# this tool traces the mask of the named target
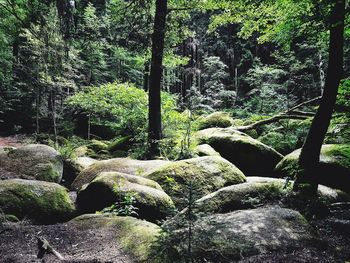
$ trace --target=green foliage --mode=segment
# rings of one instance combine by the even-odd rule
[[[133,157],[145,157],[147,149],[147,128],[148,104],[148,97],[146,92],[129,83],[120,83],[116,82],[114,83],[106,84],[99,87],[89,87],[78,93],[70,97],[67,101],[68,106],[85,112],[85,114],[90,115],[92,122],[110,126],[115,130],[117,135],[124,136],[132,136],[130,140],[134,147],[131,152]],[[163,131],[166,147],[171,147],[180,144],[179,139],[183,137],[186,132],[186,122],[187,118],[186,113],[179,113],[176,104],[176,97],[165,92],[162,92],[162,105]],[[173,154],[167,158],[174,158],[178,154]]]
[[[343,80],[339,88],[339,90],[337,100],[337,106],[342,108],[343,109],[347,112],[349,112],[350,106],[350,79],[347,79]]]
[[[105,208],[98,213],[109,213],[114,215],[123,216],[138,216],[137,212],[138,208],[134,206],[136,200],[133,194],[129,193],[127,193],[120,202],[117,202],[108,207]]]

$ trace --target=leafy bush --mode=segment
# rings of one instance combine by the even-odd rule
[[[132,136],[131,141],[134,145],[130,153],[136,158],[141,158],[146,155],[147,145],[147,140],[148,96],[145,91],[136,87],[130,83],[121,83],[115,82],[96,87],[89,87],[81,91],[70,97],[67,101],[68,106],[83,112],[90,116],[91,122],[112,127],[116,132],[116,136]],[[168,93],[162,91],[162,109],[163,131],[164,137],[172,141],[176,141],[186,133],[186,127],[187,115],[178,111],[176,102],[178,98]]]

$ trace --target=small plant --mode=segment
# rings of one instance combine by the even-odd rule
[[[135,194],[128,193],[123,196],[122,200],[115,203],[108,207],[104,208],[101,212],[102,213],[109,213],[114,215],[123,216],[138,216],[137,212],[138,208],[134,206],[136,199],[134,195]]]

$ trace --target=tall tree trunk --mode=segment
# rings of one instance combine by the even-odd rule
[[[154,24],[154,28],[152,36],[152,52],[151,65],[150,76],[149,99],[149,137],[148,137],[150,145],[150,155],[159,155],[159,141],[162,137],[161,110],[161,89],[162,67],[163,61],[164,45],[166,25],[166,19],[168,10],[167,5],[167,0],[156,0],[156,10]]]
[[[345,8],[345,0],[337,0],[331,14],[329,49],[329,60],[323,95],[317,112],[312,122],[311,127],[301,151],[299,159],[300,170],[293,188],[296,190],[303,190],[303,192],[314,196],[317,192],[318,182],[318,170],[320,157],[320,153],[323,142],[331,120],[336,101],[336,99],[340,82],[343,72],[343,60],[344,30]]]

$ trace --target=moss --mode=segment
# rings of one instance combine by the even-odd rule
[[[117,242],[121,244],[122,249],[128,254],[133,256],[136,262],[155,262],[149,258],[154,244],[155,243],[160,232],[160,228],[156,225],[145,221],[130,217],[125,217],[106,215],[87,214],[73,219],[70,223],[86,229],[97,228],[106,228],[111,227],[115,231]]]
[[[105,143],[101,141],[93,139],[93,141],[92,139],[87,147],[95,152],[97,152],[97,153],[103,150],[108,150],[108,145]]]
[[[198,127],[199,130],[215,127],[221,127],[223,128],[232,126],[233,122],[232,119],[228,113],[222,112],[215,112],[199,120]]]
[[[161,187],[155,182],[142,177],[114,172],[105,172],[97,176],[91,183],[86,185],[78,192],[77,203],[80,210],[84,212],[93,212],[101,210],[117,202],[121,202],[125,196],[132,194],[135,199],[134,207],[138,208],[138,217],[146,219],[154,222],[165,218],[170,210],[174,209],[174,205],[171,199],[167,194],[163,192]]]
[[[7,180],[0,182],[0,207],[4,212],[12,214],[20,218],[28,217],[40,223],[50,223],[65,220],[70,217],[71,217],[75,210],[75,208],[66,189],[59,185],[52,183],[27,180],[17,179],[10,180]]]
[[[132,138],[132,136],[126,136],[119,138],[111,142],[108,146],[108,150],[111,152],[120,151],[124,151],[128,150],[128,149],[130,145],[130,141]]]
[[[188,194],[189,189],[191,186],[198,197],[202,196],[227,185],[237,184],[245,181],[245,176],[239,169],[221,157],[213,156],[209,157],[203,157],[179,161],[165,166],[152,173],[148,174],[146,177],[158,182],[174,201],[178,208],[183,208],[186,203],[186,197]]]
[[[343,191],[350,192],[350,145],[323,145],[321,151],[320,160],[320,164],[318,168],[316,168],[315,174],[317,174],[319,183],[327,186],[343,190]],[[276,167],[276,174],[281,177],[287,177],[295,178],[298,174],[301,168],[299,167],[298,160],[301,151],[302,150],[298,149],[285,157]]]
[[[206,143],[213,147],[223,157],[235,165],[247,175],[260,175],[271,176],[272,172],[276,165],[283,157],[282,155],[272,148],[264,144],[241,132],[237,131],[232,128],[212,128],[197,132],[196,137],[199,143]]]
[[[0,166],[5,170],[17,174],[19,178],[29,179],[33,179],[50,182],[54,182],[59,183],[61,180],[63,172],[63,161],[60,154],[52,148],[48,146],[44,145],[28,145],[16,149],[12,149],[8,151],[2,151],[0,154]]]
[[[155,170],[159,167],[170,162],[158,160],[143,161],[126,158],[115,158],[110,160],[99,161],[93,164],[86,169],[81,172],[74,181],[72,185],[72,188],[77,190],[85,184],[90,183],[99,173],[104,172],[109,172],[113,171],[118,172],[134,175],[141,175]],[[142,172],[142,174],[139,173]]]

